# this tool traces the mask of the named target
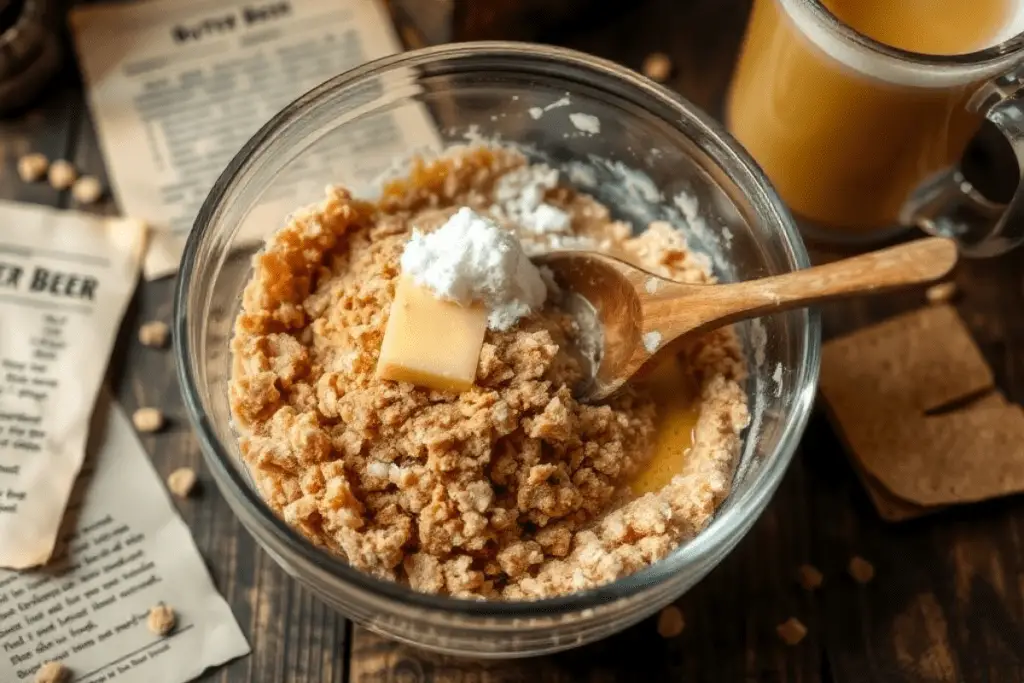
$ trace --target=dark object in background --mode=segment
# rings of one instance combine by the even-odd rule
[[[63,3],[59,0],[0,0],[0,116],[28,105],[58,70],[62,62],[64,51],[61,39],[60,23],[63,19]]]
[[[553,31],[587,23],[610,11],[628,5],[620,0],[385,0],[407,46],[413,48],[443,43],[476,40],[498,40],[543,41],[544,36]]]

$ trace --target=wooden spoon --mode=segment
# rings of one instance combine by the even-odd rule
[[[560,286],[590,302],[597,329],[603,331],[603,342],[598,335],[595,346],[593,380],[576,391],[580,400],[595,401],[606,398],[630,379],[652,356],[682,336],[711,330],[737,321],[851,295],[878,292],[938,280],[950,272],[957,262],[957,248],[951,239],[932,237],[812,268],[745,282],[709,285],[685,284],[665,279],[613,257],[594,252],[574,251],[552,252],[535,259],[552,270]]]

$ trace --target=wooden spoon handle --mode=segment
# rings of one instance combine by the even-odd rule
[[[788,309],[856,294],[875,293],[906,286],[932,282],[946,276],[956,264],[958,255],[955,242],[947,238],[931,237],[823,265],[782,275],[725,286],[740,302],[745,299],[755,306],[759,301],[779,309]]]
[[[658,330],[666,341],[689,332],[699,331],[766,314],[784,311],[851,295],[880,292],[905,286],[932,282],[948,274],[957,262],[957,248],[953,241],[945,238],[931,237],[846,259],[829,264],[762,279],[714,286],[706,294],[701,294],[699,303],[692,299],[688,300],[681,288],[679,298],[673,300],[669,291],[666,299],[652,302],[645,307],[645,326]]]

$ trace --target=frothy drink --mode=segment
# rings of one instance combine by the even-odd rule
[[[929,176],[956,164],[980,124],[980,117],[966,112],[965,104],[983,79],[973,76],[936,78],[924,69],[897,69],[884,59],[873,59],[870,48],[860,49],[816,21],[805,0],[755,0],[748,31],[731,88],[727,111],[728,128],[759,162],[796,215],[818,227],[845,233],[867,233],[895,225],[907,197]],[[1002,42],[1019,31],[1018,1],[1005,0],[825,0],[821,3],[841,23],[873,41],[921,55],[954,55],[971,53]]]

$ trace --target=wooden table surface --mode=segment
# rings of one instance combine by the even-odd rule
[[[831,428],[820,413],[814,416],[797,456],[773,502],[738,548],[699,585],[677,601],[688,623],[682,635],[669,641],[658,636],[653,618],[601,643],[554,656],[509,662],[477,662],[436,656],[385,640],[347,622],[290,580],[239,525],[208,477],[179,396],[171,354],[141,348],[134,337],[141,321],[171,318],[172,279],[141,285],[127,314],[111,366],[110,379],[124,407],[160,406],[172,421],[168,430],[143,441],[162,475],[186,464],[196,469],[205,485],[198,496],[178,504],[219,587],[249,638],[253,654],[207,674],[200,680],[233,683],[424,681],[448,682],[665,681],[975,681],[1019,683],[1024,679],[1024,500],[1020,496],[952,510],[901,526],[880,522],[858,483]],[[550,40],[638,67],[647,52],[667,51],[678,66],[670,85],[701,107],[718,113],[749,7],[749,0],[639,0],[610,18],[597,13],[583,18],[574,32]],[[0,198],[68,208],[70,197],[43,184],[23,185],[14,172],[17,157],[32,150],[70,160],[86,172],[104,177],[104,169],[74,63],[33,109],[14,119],[0,120]],[[963,294],[956,304],[996,374],[999,385],[1012,401],[1024,402],[1024,270],[1020,252],[995,260],[961,264],[956,279]],[[835,305],[823,311],[827,337],[922,304],[920,290],[867,301]],[[794,570],[808,561],[826,573],[825,588],[812,595],[795,586]],[[870,559],[877,568],[876,581],[861,587],[845,576],[846,564],[855,553]],[[774,627],[792,615],[808,624],[808,637],[795,648],[781,644]],[[109,201],[95,210],[114,214],[116,207]]]

